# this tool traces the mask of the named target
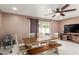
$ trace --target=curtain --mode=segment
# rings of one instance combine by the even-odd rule
[[[37,38],[37,34],[39,29],[39,23],[38,25],[39,21],[38,19],[30,19],[30,33],[35,33],[35,37]]]

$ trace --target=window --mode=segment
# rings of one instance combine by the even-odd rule
[[[39,33],[44,34],[49,34],[50,32],[50,27],[49,22],[45,21],[43,21],[39,23]]]

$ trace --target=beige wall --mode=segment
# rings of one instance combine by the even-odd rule
[[[0,39],[2,35],[2,13],[0,11]]]
[[[79,17],[74,18],[65,20],[64,20],[60,22],[59,23],[60,28],[59,31],[62,32],[64,31],[64,25],[69,24],[77,24],[78,23],[79,25]]]
[[[8,33],[13,34],[17,34],[18,40],[20,44],[22,42],[22,38],[26,37],[27,35],[28,37],[29,32],[30,28],[29,30],[30,26],[29,23],[30,25],[29,19],[25,18],[27,17],[15,15],[4,13],[2,14],[3,18],[2,21],[3,19],[2,23],[3,25],[2,26],[3,30],[3,34],[7,34]]]
[[[58,22],[56,21],[51,21],[51,26],[50,24],[51,28],[51,34],[58,33]]]

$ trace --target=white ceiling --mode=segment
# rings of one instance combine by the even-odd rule
[[[61,7],[65,5],[61,4],[0,4],[0,10],[2,10],[4,12],[12,13],[16,14],[25,15],[37,17],[50,19],[55,20],[63,20],[69,18],[75,17],[79,16],[79,4],[72,4],[66,9],[71,9],[76,8],[77,10],[72,12],[68,12],[64,13],[65,15],[66,16],[62,16],[58,15],[53,18],[50,16],[52,15],[46,16],[46,14],[50,13],[49,10],[49,9],[54,10],[59,7],[61,8]],[[13,7],[19,8],[18,9],[17,11],[13,11],[12,8]]]

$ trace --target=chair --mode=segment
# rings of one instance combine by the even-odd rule
[[[58,39],[59,38],[59,34],[58,33],[54,33],[52,37],[52,39]]]
[[[37,40],[36,38],[32,37],[28,38],[24,38],[23,40],[27,49],[27,47],[30,49],[35,47],[37,47],[35,46],[39,44],[35,43]]]

